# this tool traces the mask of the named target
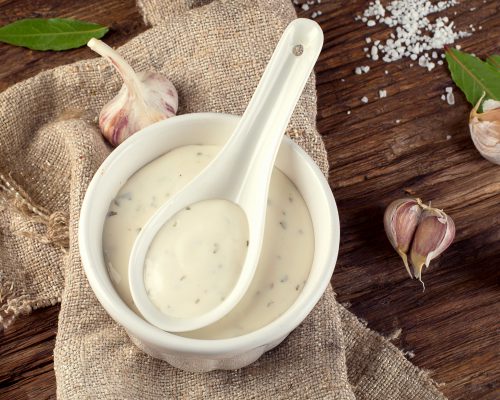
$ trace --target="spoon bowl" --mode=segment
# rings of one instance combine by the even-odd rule
[[[129,280],[133,300],[145,319],[157,327],[170,332],[186,332],[207,326],[226,316],[242,298],[252,281],[261,251],[265,223],[267,199],[271,174],[281,141],[293,111],[322,48],[323,34],[318,24],[308,19],[296,19],[286,28],[247,108],[231,137],[215,159],[189,184],[170,200],[163,204],[143,228],[135,241],[129,261]],[[249,243],[245,259],[235,286],[222,303],[202,315],[182,318],[171,316],[163,313],[153,304],[147,293],[144,281],[145,260],[151,244],[160,229],[178,212],[193,204],[210,199],[220,199],[227,200],[239,206],[247,217]]]

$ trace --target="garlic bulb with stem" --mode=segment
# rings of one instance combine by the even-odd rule
[[[427,268],[431,261],[445,251],[452,242],[455,236],[455,226],[453,220],[442,210],[424,204],[420,199],[406,198],[393,201],[387,208],[384,215],[384,225],[387,236],[392,245],[401,257],[410,276],[418,279],[422,283],[421,274],[424,264]],[[410,270],[408,260],[408,255],[413,269],[413,276]]]
[[[476,105],[471,111],[469,119],[469,126],[471,137],[475,146],[484,158],[493,163],[500,165],[500,101],[490,100],[486,100],[483,104],[483,113],[478,113],[477,111],[485,95],[484,93]]]
[[[99,125],[103,135],[112,145],[116,146],[134,133],[155,122],[174,116],[178,108],[178,94],[172,82],[159,73],[148,71],[136,73],[128,63],[117,52],[100,40],[93,38],[88,42],[88,46],[94,51],[109,60],[123,79],[124,83],[117,95],[106,104],[102,109],[99,116]]]

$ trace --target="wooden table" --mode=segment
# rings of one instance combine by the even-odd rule
[[[348,303],[355,314],[367,321],[370,328],[387,335],[399,327],[403,331],[395,343],[409,354],[416,365],[431,371],[435,380],[442,383],[442,391],[452,399],[500,399],[499,299],[500,217],[500,168],[482,159],[470,140],[467,123],[470,106],[455,88],[456,105],[450,106],[439,98],[452,83],[444,65],[431,72],[405,61],[389,64],[368,61],[363,51],[366,36],[382,36],[385,32],[380,26],[370,29],[352,19],[367,4],[363,1],[324,0],[320,8],[323,14],[318,19],[326,34],[325,47],[316,69],[319,99],[318,127],[324,138],[331,164],[330,183],[338,204],[341,221],[341,250],[332,283],[341,303]],[[57,329],[58,306],[53,306],[19,319],[7,332],[0,334],[0,397],[7,399],[55,399],[55,382],[52,353]],[[383,230],[382,217],[384,209],[391,200],[404,196],[405,192],[419,196],[446,210],[456,220],[457,232],[455,242],[445,255],[434,261],[424,275],[427,287],[425,293],[417,281],[409,279],[400,260],[388,243]],[[132,0],[85,1],[0,0],[0,25],[25,17],[72,17],[112,26],[105,40],[113,46],[120,45],[145,28]],[[42,53],[0,44],[0,90],[48,68],[94,56],[87,48],[58,53]],[[500,20],[497,0],[472,0],[456,7],[456,24],[465,29],[470,23],[483,28],[461,42],[464,49],[483,57],[499,50]],[[352,70],[359,65],[371,65],[369,74],[355,75]],[[378,89],[387,89],[388,98],[378,99]],[[359,101],[364,95],[370,99],[368,105]]]

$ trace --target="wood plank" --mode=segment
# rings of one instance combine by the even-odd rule
[[[387,34],[387,30],[377,27],[369,29],[352,18],[364,8],[364,0],[322,2],[319,21],[325,32],[325,47],[316,69],[319,99],[318,128],[324,138],[331,166],[329,180],[338,204],[341,220],[341,252],[332,282],[340,302],[349,304],[351,310],[367,321],[369,327],[387,335],[399,327],[403,333],[394,343],[415,356],[411,359],[416,365],[432,371],[434,379],[443,383],[442,391],[451,399],[500,399],[499,321],[500,302],[498,258],[500,254],[500,168],[482,159],[473,146],[468,133],[467,118],[470,107],[455,88],[456,105],[450,106],[440,99],[445,87],[453,85],[444,65],[429,72],[406,61],[387,64],[366,60],[363,50],[366,36],[379,37]],[[0,337],[0,399],[55,399],[55,380],[52,368],[52,352],[56,332],[58,307],[51,307],[22,318]],[[457,224],[457,235],[454,245],[424,273],[425,293],[419,283],[409,279],[400,260],[388,243],[382,225],[383,212],[389,201],[405,195],[405,190],[447,210]],[[119,45],[144,29],[133,1],[107,0],[105,6],[98,0],[83,2],[55,0],[49,3],[39,0],[0,0],[0,24],[29,16],[71,16],[109,25],[113,28],[106,38],[113,45]],[[454,18],[460,29],[472,24],[484,27],[460,42],[464,49],[483,57],[499,49],[500,26],[498,1],[471,0],[453,8],[458,12]],[[0,65],[0,90],[47,68],[94,56],[86,48],[65,52],[40,53],[0,44],[0,58],[7,61]],[[358,65],[371,65],[370,73],[357,76],[353,72]],[[388,98],[378,99],[378,89],[387,89]],[[366,95],[371,100],[365,105],[359,100]]]

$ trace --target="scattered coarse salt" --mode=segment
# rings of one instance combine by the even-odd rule
[[[347,115],[350,115],[351,114],[351,110],[348,110],[347,113]]]
[[[366,102],[367,104],[369,100],[368,99],[368,98],[365,96],[361,98],[361,102],[366,104]]]
[[[311,12],[310,17],[311,19],[315,19],[323,14],[320,10],[313,10],[313,8],[316,5],[321,3],[321,0],[292,0],[293,4],[304,11],[309,11]]]
[[[447,135],[446,138],[446,140],[449,140],[453,137],[451,135]]]
[[[374,42],[376,50],[371,49],[370,58],[376,60],[380,57],[387,63],[410,57],[412,61],[418,60],[419,65],[431,71],[437,65],[430,60],[438,58],[437,50],[443,49],[445,45],[452,44],[457,40],[471,35],[471,33],[462,31],[456,31],[453,22],[446,16],[439,16],[432,22],[428,17],[432,14],[439,13],[458,4],[458,0],[442,0],[434,2],[427,0],[393,0],[385,6],[381,4],[381,0],[375,0],[370,2],[361,16],[357,16],[354,20],[360,20],[370,27],[381,23],[393,29],[388,38],[379,45],[378,41]]]
[[[372,40],[371,39],[370,37],[366,37],[365,40],[367,44],[370,44]]]
[[[401,122],[398,118],[395,122],[398,124]]]
[[[453,87],[446,87],[445,90],[446,93],[450,93],[453,92]]]
[[[379,98],[383,98],[387,97],[387,92],[384,88],[383,90],[379,90]]]
[[[441,100],[445,101],[446,99],[446,95],[444,94],[441,95]]]
[[[370,67],[368,66],[360,66],[355,68],[355,74],[360,75],[364,73],[366,73],[370,71]]]

